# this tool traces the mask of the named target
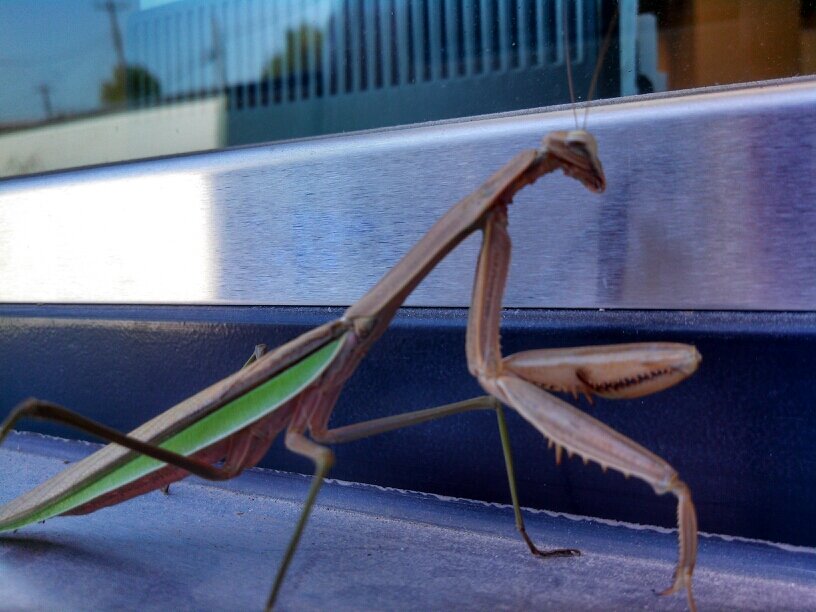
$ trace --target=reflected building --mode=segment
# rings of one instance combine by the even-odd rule
[[[160,97],[138,94],[141,105],[165,105],[222,94],[226,111],[224,144],[230,145],[341,132],[540,107],[569,101],[565,53],[569,52],[578,99],[586,96],[604,33],[612,19],[615,4],[596,0],[573,2],[555,0],[317,0],[264,2],[252,0],[177,0],[132,13],[127,24],[127,56],[131,62],[157,77],[163,89]],[[621,95],[621,46],[613,43],[596,97]],[[630,3],[633,17],[638,5]]]

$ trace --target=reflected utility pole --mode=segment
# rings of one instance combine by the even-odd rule
[[[218,21],[215,15],[211,15],[211,25],[212,47],[209,54],[208,60],[215,63],[216,73],[216,77],[218,80],[218,88],[221,93],[225,91],[227,84],[227,77],[224,44],[222,38],[221,29]]]
[[[122,1],[106,0],[103,2],[96,2],[96,8],[107,11],[109,16],[110,21],[111,33],[117,58],[117,66],[123,75],[126,65],[123,44],[123,40],[118,19],[118,11],[130,9],[130,2],[127,0]]]
[[[46,83],[38,85],[37,90],[40,94],[42,98],[45,114],[47,119],[53,119],[53,109],[50,92],[50,86]]]

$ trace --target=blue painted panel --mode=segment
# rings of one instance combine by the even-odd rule
[[[702,530],[816,546],[816,503],[812,485],[816,471],[814,396],[816,392],[816,313],[765,313],[513,310],[506,313],[502,334],[504,354],[537,347],[657,340],[694,342],[704,357],[701,369],[692,379],[659,395],[626,402],[601,401],[586,410],[669,460],[692,487]],[[21,399],[32,395],[67,405],[119,429],[129,429],[240,366],[258,342],[276,345],[342,312],[334,308],[31,306],[0,306],[0,411],[5,412]],[[509,501],[495,418],[486,413],[460,416],[338,447],[333,477],[484,500]],[[466,398],[481,392],[467,372],[464,356],[465,309],[405,309],[364,362],[340,399],[333,424],[340,425]],[[523,505],[674,527],[673,500],[655,497],[647,485],[572,459],[557,467],[543,437],[514,414],[509,418]],[[307,473],[312,466],[276,444],[261,465]],[[36,425],[39,430],[66,435],[65,430]]]

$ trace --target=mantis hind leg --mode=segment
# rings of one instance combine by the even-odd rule
[[[205,479],[215,481],[226,480],[235,476],[243,466],[241,459],[246,452],[243,445],[228,452],[228,460],[222,468],[215,467],[207,462],[175,453],[154,444],[137,439],[83,416],[76,412],[58,404],[34,398],[29,398],[15,406],[0,426],[0,445],[3,442],[18,421],[27,418],[58,423],[97,437],[107,442],[114,443]],[[266,352],[266,345],[259,344],[243,367],[247,367]]]
[[[27,418],[58,423],[97,437],[110,443],[114,443],[167,464],[180,468],[204,479],[217,481],[231,479],[235,474],[228,470],[215,467],[205,462],[169,451],[159,446],[132,437],[81,415],[74,411],[55,403],[29,397],[15,407],[0,426],[0,445],[3,442],[18,421]]]
[[[252,437],[251,432],[246,435],[231,436],[227,444],[226,453],[222,469],[229,474],[238,475],[247,463],[247,459],[251,449],[252,441]],[[254,347],[253,352],[241,368],[243,369],[251,365],[266,353],[268,349],[265,344],[259,344]],[[170,487],[172,483],[168,483],[159,489],[166,495],[170,495]]]
[[[254,349],[253,352],[247,360],[242,367],[242,369],[248,367],[267,352],[268,348],[266,344],[257,344]]]

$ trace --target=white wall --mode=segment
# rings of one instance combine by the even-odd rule
[[[149,109],[132,110],[29,129],[0,136],[0,177],[89,165],[219,148],[225,145],[225,117],[223,97],[213,97],[208,99],[185,102]]]

